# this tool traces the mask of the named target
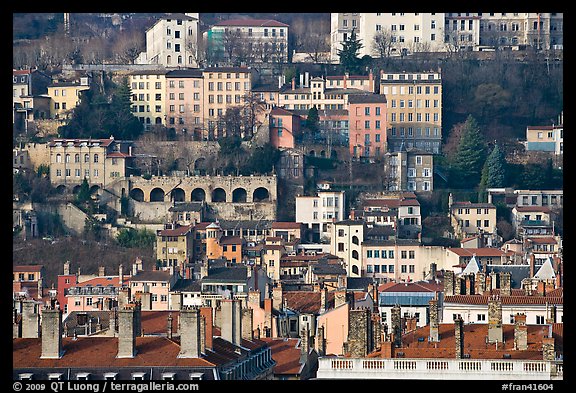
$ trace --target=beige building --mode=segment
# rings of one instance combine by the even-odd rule
[[[51,98],[50,111],[50,118],[55,119],[67,119],[71,116],[71,111],[79,104],[81,92],[90,89],[90,82],[88,77],[82,77],[79,82],[63,82],[55,81],[47,86],[47,95]]]
[[[415,148],[436,154],[440,153],[442,137],[442,78],[440,72],[419,72],[415,73],[403,72],[389,73],[381,70],[380,81],[380,94],[386,95],[388,106],[388,116],[387,120],[388,126],[388,151],[399,151],[403,143],[407,149]]]
[[[417,281],[424,278],[425,273],[429,266],[429,260],[421,255],[422,248],[420,242],[415,239],[397,239],[383,241],[371,240],[362,242],[362,263],[363,267],[362,276],[377,278],[380,282],[395,281],[401,281],[406,282]]]
[[[161,267],[166,268],[179,268],[189,262],[193,261],[194,226],[190,225],[177,227],[172,225],[164,230],[158,231],[156,237],[156,257],[161,263]]]
[[[454,229],[455,236],[459,238],[467,237],[472,234],[477,234],[481,232],[488,235],[496,235],[496,206],[490,203],[472,203],[468,201],[462,202],[452,202],[452,197],[450,193],[449,200],[449,213],[451,220],[451,224]]]
[[[128,77],[132,95],[132,104],[131,109],[134,116],[138,118],[143,125],[145,130],[149,130],[154,125],[162,125],[166,126],[166,113],[165,109],[167,88],[166,87],[166,70],[148,70],[131,73]]]
[[[131,143],[126,141],[117,141],[110,137],[110,139],[54,139],[48,145],[50,153],[50,179],[52,184],[57,187],[79,187],[85,177],[92,187],[104,188],[110,183],[117,179],[129,176],[129,167],[133,157]]]
[[[424,192],[433,190],[433,154],[429,152],[417,149],[413,149],[407,150],[403,148],[397,152],[387,152],[384,156],[385,188],[390,191],[407,191]]]
[[[166,126],[175,129],[177,134],[184,133],[193,133],[195,140],[200,140],[203,126],[203,116],[202,112],[203,104],[203,87],[202,72],[197,69],[183,69],[181,70],[174,70],[166,73],[166,92],[164,96],[166,100],[165,108]]]

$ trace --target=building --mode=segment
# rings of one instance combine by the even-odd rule
[[[386,134],[388,128],[387,117],[387,101],[386,96],[375,94],[369,95],[354,95],[349,97],[349,105],[348,109],[349,113],[349,150],[352,157],[359,158],[381,158],[387,149]]]
[[[173,14],[168,14],[158,19],[158,21],[146,31],[146,51],[141,53],[135,61],[136,64],[150,64],[162,66],[167,68],[178,67],[198,67],[198,60],[199,18],[199,13],[175,13]]]
[[[186,225],[180,226],[169,224],[164,229],[156,232],[156,258],[160,263],[160,267],[165,268],[170,268],[177,271],[181,271],[186,264],[194,261],[194,229],[193,225]]]
[[[86,76],[77,81],[68,82],[66,81],[54,81],[47,86],[47,96],[50,97],[50,119],[66,119],[70,118],[73,109],[79,104],[82,91],[90,90],[90,78]]]
[[[363,44],[358,57],[369,55],[373,57],[380,57],[384,55],[398,56],[422,51],[429,52],[443,51],[445,47],[443,34],[444,22],[444,13],[331,13],[331,60],[339,62],[338,50],[342,48],[342,43],[349,39],[353,31]],[[376,36],[385,35],[389,44],[382,48],[373,45]]]
[[[547,206],[553,209],[563,207],[563,190],[513,190],[516,197],[516,206],[520,207],[523,206]]]
[[[480,34],[484,28],[484,24],[481,31],[481,14],[477,13],[445,13],[443,37],[446,47],[446,51],[449,52],[468,51],[477,50],[480,43]]]
[[[288,47],[289,25],[270,19],[230,19],[220,21],[213,25],[205,34],[211,57],[216,62],[223,62],[232,65],[258,63],[286,63],[288,59]]]
[[[451,194],[449,195],[449,213],[451,224],[454,229],[454,235],[459,238],[467,237],[473,234],[483,233],[489,235],[496,235],[496,206],[490,203],[473,203],[468,201],[462,202],[453,202]],[[489,240],[488,245],[495,244],[494,239]]]
[[[526,130],[526,139],[525,146],[527,151],[553,152],[555,155],[559,155],[563,154],[563,124],[558,125],[548,126],[528,126]]]
[[[166,85],[166,76],[167,72],[164,70],[146,70],[144,71],[137,71],[133,72],[128,75],[128,82],[131,88],[131,108],[132,114],[140,120],[145,130],[149,130],[153,125],[160,126],[167,126],[167,113],[166,109],[168,89]]]
[[[417,281],[424,278],[426,269],[429,265],[428,261],[422,254],[421,243],[415,239],[395,239],[391,240],[366,240],[362,242],[362,276],[368,277],[372,277],[379,282],[410,282]]]
[[[105,188],[115,180],[129,176],[130,172],[131,160],[133,159],[131,141],[116,141],[112,136],[108,139],[53,139],[48,145],[50,152],[50,181],[56,187],[67,187],[79,188],[85,178],[91,187]]]
[[[380,94],[385,95],[388,105],[388,151],[399,151],[403,143],[407,149],[415,148],[437,154],[441,153],[442,127],[442,81],[441,72],[389,72],[381,71],[380,80]]]
[[[155,270],[145,270],[133,268],[132,275],[130,278],[130,293],[133,298],[141,302],[142,310],[170,310],[169,295],[172,289],[180,277],[177,273],[173,273],[169,271]]]
[[[201,70],[195,69],[183,69],[170,71],[165,74],[166,91],[163,96],[164,98],[163,105],[153,108],[161,110],[166,120],[166,126],[174,129],[177,134],[188,134],[193,135],[194,140],[202,140],[202,130],[204,127],[204,117],[203,108],[204,96],[203,75]]]
[[[27,131],[28,126],[28,122],[38,119],[45,119],[50,117],[50,98],[46,95],[47,87],[52,81],[50,76],[37,69],[31,69],[19,70],[13,69],[13,123],[17,130]]]
[[[295,221],[306,225],[309,231],[309,239],[313,242],[317,242],[321,240],[327,240],[330,236],[332,223],[344,220],[345,206],[345,193],[342,191],[318,191],[316,196],[296,196],[296,217]]]
[[[384,166],[386,189],[392,191],[409,191],[420,192],[433,191],[434,187],[433,182],[433,175],[434,169],[433,158],[433,154],[424,150],[414,149],[407,150],[402,148],[397,152],[387,152],[384,156]]]
[[[300,128],[302,120],[299,116],[288,110],[282,108],[274,107],[269,114],[270,138],[270,143],[275,147],[281,149],[293,149],[295,145],[295,138],[299,136],[300,132]]]

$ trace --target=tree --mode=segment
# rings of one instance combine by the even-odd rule
[[[475,119],[470,114],[464,124],[462,136],[451,165],[451,182],[454,186],[464,188],[473,188],[477,186],[480,181],[482,168],[485,161],[485,144],[483,136]]]
[[[510,106],[510,93],[504,89],[499,84],[493,83],[484,83],[477,86],[474,93],[474,99],[475,107],[480,108],[480,117],[483,121],[488,117],[493,117]]]
[[[392,34],[391,30],[387,29],[382,29],[384,30],[379,31],[374,35],[372,43],[372,52],[376,57],[384,58],[390,56],[392,48],[393,48],[394,44],[392,40]]]
[[[319,117],[318,110],[315,105],[313,107],[309,109],[308,114],[306,120],[306,126],[314,135],[319,129]]]
[[[361,40],[356,37],[355,28],[353,28],[351,33],[349,37],[342,43],[342,48],[337,51],[340,60],[340,64],[343,66],[346,71],[353,73],[358,72],[360,67],[361,61],[359,57],[359,52],[363,45],[361,42]]]
[[[506,162],[504,154],[497,143],[487,158],[483,170],[483,175],[481,183],[484,187],[482,188],[500,188],[505,186],[506,172]]]
[[[267,143],[262,146],[259,146],[254,149],[248,162],[245,169],[245,174],[265,174],[270,172],[275,164],[278,160],[280,156],[280,151],[269,143]]]

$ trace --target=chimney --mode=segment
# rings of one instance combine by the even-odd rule
[[[301,329],[300,336],[300,364],[306,364],[308,361],[308,357],[310,349],[310,343],[309,330],[305,327]]]
[[[457,295],[461,295],[462,293],[462,277],[460,276],[455,276],[454,289],[454,294]]]
[[[292,90],[295,90],[296,89],[295,82],[295,78],[292,78]]]
[[[500,287],[498,280],[501,277],[495,273],[497,272],[491,271],[489,275],[490,278],[489,283],[490,281],[490,285],[489,289],[492,290],[493,290]]]
[[[468,295],[473,295],[474,293],[474,276],[473,274],[469,274],[465,276],[464,275],[465,289],[465,294]]]
[[[548,308],[548,313],[546,321],[547,324],[551,324],[556,323],[556,319],[557,307],[556,305],[551,305],[549,309]]]
[[[305,73],[305,87],[309,87],[311,85],[309,84],[310,78],[309,73],[307,70]]]
[[[433,282],[434,281],[437,279],[437,264],[433,262],[430,265],[430,278]]]
[[[258,290],[249,290],[247,299],[248,305],[253,307],[254,308],[260,308],[260,291]]]
[[[143,311],[151,311],[152,309],[152,294],[149,292],[139,292],[141,305]]]
[[[429,302],[430,321],[429,326],[430,331],[429,334],[429,342],[439,342],[439,329],[438,306],[438,301],[435,299],[431,299]]]
[[[201,357],[201,328],[200,323],[201,321],[199,308],[195,307],[185,307],[180,312],[180,351],[177,358],[197,358]]]
[[[213,309],[210,307],[200,307],[200,312],[203,318],[205,327],[203,336],[204,338],[204,342],[203,346],[204,348],[212,350],[213,346],[212,344],[213,340],[213,325],[214,327],[213,318]]]
[[[37,295],[38,299],[42,299],[43,297],[43,279],[44,278],[40,277],[37,282],[37,290],[38,294]]]
[[[134,358],[136,354],[137,319],[136,316],[135,309],[129,308],[126,308],[118,310],[118,323],[119,327],[118,338],[118,349],[117,358]]]
[[[138,265],[135,263],[133,263],[132,268],[132,276],[136,276],[138,272]]]
[[[281,89],[282,87],[282,76],[278,76],[278,89]]]
[[[144,334],[144,332],[142,328],[141,309],[141,303],[139,302],[135,302],[134,305],[134,316],[135,321],[134,325],[135,329],[135,333],[136,337],[145,335]]]
[[[501,298],[493,296],[488,300],[488,342],[491,343],[497,342],[498,343],[503,343],[502,317],[502,307]]]
[[[455,331],[454,335],[455,339],[455,359],[462,359],[464,352],[464,324],[461,315],[454,320],[454,325]]]
[[[253,309],[247,307],[242,309],[242,328],[241,330],[242,334],[242,338],[246,340],[253,340]]]
[[[369,75],[369,86],[370,92],[374,93],[374,78],[372,70],[370,68]]]
[[[320,291],[320,308],[319,313],[322,314],[325,312],[326,312],[327,306],[327,295],[328,289],[325,285]]]
[[[483,295],[486,289],[486,281],[485,283],[486,278],[485,273],[481,272],[477,272],[476,274],[474,284],[475,282],[475,293],[481,295]]]
[[[546,289],[545,282],[540,280],[537,283],[537,294],[541,296],[545,296],[546,294]]]
[[[346,289],[339,289],[335,291],[334,292],[334,308],[337,308],[342,305],[346,303]]]
[[[118,309],[124,309],[126,305],[130,302],[130,289],[127,287],[122,287],[124,288],[119,288],[118,293]]]
[[[33,300],[22,300],[22,314],[21,318],[22,328],[22,338],[36,338],[40,337],[40,328],[39,305]]]
[[[272,325],[272,299],[268,298],[264,298],[264,309],[265,313],[264,320],[264,327],[265,331],[264,333],[264,337],[272,337],[273,332],[271,331]]]
[[[305,86],[304,83],[304,74],[300,74],[299,77],[299,87],[301,88]]]
[[[109,328],[107,336],[116,337],[117,325],[117,318],[118,318],[116,309],[109,311]]]
[[[511,273],[509,272],[500,272],[500,295],[503,296],[510,296],[511,294]]]
[[[209,264],[208,260],[206,260],[199,265],[201,265],[200,268],[201,277],[199,278],[203,278],[208,277],[209,266],[207,265]]]
[[[528,349],[527,339],[527,335],[526,315],[522,313],[517,313],[514,318],[514,348],[517,350],[524,350]]]
[[[384,358],[389,359],[394,358],[395,354],[395,347],[393,342],[391,341],[386,340],[381,343],[381,358]]]
[[[221,302],[221,337],[235,345],[240,345],[242,334],[242,325],[241,316],[240,301],[233,299],[223,299]]]
[[[206,322],[206,318],[200,312],[200,352],[202,353],[206,353],[206,328],[207,330]]]
[[[180,310],[182,306],[182,293],[180,292],[170,292],[170,301],[171,299],[170,305],[170,309],[173,310]]]
[[[272,289],[273,308],[278,310],[282,309],[283,296],[282,291],[282,287],[280,283],[277,286]]]
[[[455,276],[454,272],[450,270],[446,270],[444,273],[444,295],[447,296],[451,296],[455,294],[454,288],[454,284]]]
[[[167,335],[168,339],[172,339],[173,335],[173,320],[172,313],[169,313],[168,317],[167,318]]]
[[[317,329],[317,337],[315,341],[316,345],[316,349],[318,353],[319,356],[325,356],[326,354],[326,341],[325,337],[324,326],[319,326]]]
[[[349,326],[347,343],[347,347],[351,357],[365,357],[371,350],[369,343],[369,339],[371,336],[371,326],[370,311],[366,308],[361,308],[357,309],[349,310]]]
[[[523,290],[524,290],[524,295],[527,296],[531,296],[532,294],[533,289],[532,286],[532,280],[529,278],[524,278],[522,281],[521,285]]]
[[[554,361],[555,359],[555,339],[552,337],[544,337],[542,340],[542,344],[543,360],[548,361]]]
[[[101,277],[105,276],[105,266],[99,266],[98,271],[98,276]]]
[[[63,356],[62,343],[62,313],[60,309],[46,308],[42,311],[42,350],[41,359],[59,359]]]
[[[401,307],[398,305],[394,305],[391,310],[391,329],[394,336],[394,343],[396,347],[400,347],[402,343],[402,328]]]
[[[530,253],[529,259],[530,273],[530,277],[534,277],[535,273],[535,257],[534,253]]]
[[[123,266],[121,263],[119,266],[119,286],[122,287],[123,285],[124,278],[123,275]]]
[[[64,264],[63,274],[66,275],[70,275],[70,261],[66,261]]]
[[[380,347],[381,343],[382,335],[382,325],[380,316],[377,310],[374,314],[373,312],[371,316],[372,329],[371,348],[376,348]]]
[[[412,316],[406,318],[406,333],[414,331],[417,329],[417,322],[416,317]]]

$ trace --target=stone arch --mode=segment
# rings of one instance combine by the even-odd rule
[[[352,243],[356,245],[359,245],[359,239],[358,237],[354,235],[352,238]]]
[[[165,193],[164,190],[158,187],[156,187],[150,191],[150,202],[163,202],[164,200]]]
[[[74,194],[78,194],[79,190],[80,192],[81,185],[77,185],[73,187],[72,192]]]
[[[357,265],[353,265],[352,268],[352,273],[358,275],[359,275],[359,269]]]
[[[237,203],[243,203],[247,202],[247,193],[245,189],[240,187],[233,190],[232,198],[232,202]]]
[[[259,187],[254,190],[253,195],[253,200],[254,202],[258,202],[269,201],[270,199],[270,195],[268,189],[267,189],[263,187]]]
[[[142,189],[138,188],[135,188],[130,191],[130,197],[135,200],[141,202],[145,201],[144,200],[144,193]]]
[[[223,189],[219,187],[215,189],[214,189],[212,193],[212,202],[226,202],[226,191]]]
[[[206,197],[206,193],[204,189],[200,188],[195,188],[191,193],[191,201],[205,201]]]
[[[359,258],[359,254],[357,250],[353,250],[352,253],[352,258],[358,260]]]
[[[171,200],[178,202],[184,202],[186,199],[184,190],[181,188],[176,188],[171,191]]]
[[[313,157],[315,157],[316,153],[315,154],[315,150],[310,150],[308,154]]]
[[[325,158],[326,156],[326,152],[325,150],[321,150],[320,153],[320,157]]]
[[[62,184],[56,187],[56,191],[60,194],[65,194],[66,192],[66,186]]]

